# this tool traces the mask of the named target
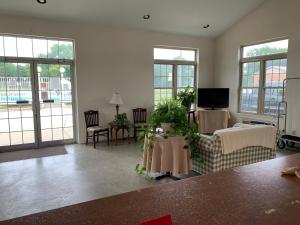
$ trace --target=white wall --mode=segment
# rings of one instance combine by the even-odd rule
[[[232,112],[236,113],[238,109],[238,96],[239,74],[239,57],[238,53],[241,45],[248,44],[281,37],[288,37],[290,41],[289,43],[288,62],[288,77],[300,76],[300,29],[299,27],[300,15],[299,11],[300,7],[300,0],[269,0],[263,4],[263,5],[240,21],[222,35],[216,39],[216,45],[215,58],[216,62],[214,80],[214,85],[217,87],[228,87],[231,89],[230,96],[230,108]],[[289,113],[288,118],[290,131],[297,131],[297,135],[300,135],[300,120],[298,114],[300,110],[300,90],[300,80],[299,82],[288,85],[288,91]],[[252,117],[254,116],[247,115],[235,114],[236,118],[247,117]]]
[[[104,124],[112,120],[115,113],[115,108],[107,103],[115,90],[120,92],[125,103],[120,109],[121,112],[125,112],[132,117],[131,109],[135,107],[146,107],[151,109],[153,102],[153,46],[158,45],[164,45],[195,48],[199,49],[199,86],[208,87],[212,86],[213,82],[213,64],[214,40],[200,38],[151,32],[121,29],[107,28],[94,25],[63,23],[24,17],[0,16],[0,33],[7,33],[33,35],[76,39],[76,65],[77,87],[77,97],[79,121],[79,141],[83,143],[85,136],[85,126],[83,112],[90,109],[98,109],[101,114],[101,122]]]

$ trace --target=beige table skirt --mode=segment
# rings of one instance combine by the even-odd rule
[[[196,119],[199,127],[199,131],[204,134],[211,134],[215,132],[217,130],[224,129],[228,128],[228,122],[230,118],[230,114],[229,111],[225,109],[213,110],[197,109]]]
[[[144,145],[143,164],[146,169],[148,173],[162,173],[171,172],[175,176],[182,174],[188,174],[192,167],[192,161],[190,157],[190,150],[184,148],[186,142],[185,138],[181,136],[169,137],[166,139],[158,135],[154,140],[153,149],[148,149],[149,140],[145,137]]]

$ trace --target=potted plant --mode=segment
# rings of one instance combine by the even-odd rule
[[[139,139],[143,142],[146,137],[149,141],[148,145],[148,149],[153,149],[153,143],[156,137],[156,128],[160,127],[164,127],[164,133],[161,135],[165,138],[167,138],[171,135],[175,135],[184,136],[187,141],[187,145],[183,148],[190,149],[191,153],[191,158],[197,158],[199,149],[198,148],[200,138],[200,134],[196,124],[190,125],[187,120],[186,109],[178,100],[168,100],[159,104],[152,113],[149,120],[149,127],[141,134]],[[144,149],[144,145],[142,143],[141,148]],[[172,129],[168,129],[169,126]]]
[[[188,124],[187,120],[186,111],[185,107],[181,105],[181,103],[177,100],[168,100],[164,102],[159,104],[158,105],[155,109],[150,117],[150,125],[154,127],[161,127],[164,131],[166,133],[173,133],[181,127],[185,126]]]
[[[196,98],[196,94],[195,89],[190,87],[186,87],[185,89],[181,91],[177,94],[177,98],[186,109],[187,111],[190,110],[192,103],[194,103]]]
[[[113,123],[121,126],[126,126],[130,127],[130,122],[127,117],[126,113],[120,113],[122,114],[118,114],[116,115],[114,121],[113,119]]]

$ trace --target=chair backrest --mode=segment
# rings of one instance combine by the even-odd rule
[[[133,112],[133,119],[134,123],[146,123],[147,121],[147,109],[143,108],[136,108],[132,110]]]
[[[87,129],[89,127],[95,126],[99,126],[99,112],[97,111],[92,110],[84,112],[86,125]]]

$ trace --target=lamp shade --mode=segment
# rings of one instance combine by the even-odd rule
[[[123,101],[120,94],[118,93],[114,93],[109,103],[111,104],[118,105],[122,105],[123,103]]]

